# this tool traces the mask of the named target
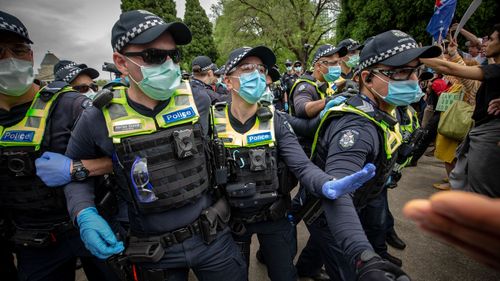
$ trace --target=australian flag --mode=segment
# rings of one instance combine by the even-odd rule
[[[426,29],[428,33],[430,33],[434,40],[439,41],[445,39],[449,29],[451,23],[454,16],[454,13],[456,8],[457,0],[436,0],[435,9],[434,15],[432,16],[428,25]]]

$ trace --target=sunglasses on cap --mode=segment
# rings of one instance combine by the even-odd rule
[[[174,63],[179,63],[181,58],[180,49],[166,50],[150,48],[139,52],[125,52],[124,55],[127,56],[140,56],[146,64],[162,64],[166,61],[169,56]]]
[[[85,84],[83,84],[72,86],[72,88],[76,91],[80,93],[86,93],[91,89],[95,92],[99,91],[98,90],[98,85],[94,83],[93,83],[89,85]]]

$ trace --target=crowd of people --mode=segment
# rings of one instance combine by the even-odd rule
[[[405,167],[417,165],[419,159],[433,145],[435,157],[444,162],[448,177],[433,187],[446,191],[425,200],[410,201],[403,212],[423,229],[469,253],[474,258],[497,269],[500,246],[499,200],[500,186],[495,173],[500,169],[500,25],[493,25],[491,35],[480,38],[462,28],[459,33],[467,39],[468,52],[460,50],[455,37],[424,47],[403,31],[391,30],[372,36],[361,43],[350,38],[317,47],[310,62],[285,60],[285,73],[281,76],[274,51],[265,46],[239,47],[228,54],[226,63],[219,68],[203,53],[191,62],[191,70],[181,71],[179,46],[191,43],[191,30],[181,22],[167,22],[149,11],[135,10],[122,13],[111,30],[112,57],[118,77],[100,89],[94,82],[100,73],[74,58],[59,61],[54,67],[54,81],[45,86],[34,79],[32,42],[24,23],[14,15],[0,11],[0,251],[2,280],[74,280],[77,258],[81,263],[88,280],[127,280],[142,281],[187,280],[191,269],[199,280],[248,280],[251,236],[258,236],[257,259],[266,266],[270,280],[296,280],[302,276],[316,280],[403,281],[411,279],[401,268],[403,261],[388,253],[388,245],[401,250],[407,245],[397,234],[386,191],[397,186]],[[297,224],[303,220],[310,235],[305,247],[297,253]]]

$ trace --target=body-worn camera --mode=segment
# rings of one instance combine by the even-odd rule
[[[190,128],[185,130],[179,130],[173,132],[174,142],[174,149],[178,158],[179,159],[183,159],[192,156],[198,152],[194,140],[194,132]]]
[[[250,151],[249,149],[250,166],[250,170],[253,171],[262,171],[266,170],[267,166],[266,161],[266,153],[265,149],[251,149]]]
[[[6,161],[7,166],[12,175],[16,177],[31,176],[35,175],[35,171],[34,164],[28,152],[22,151],[2,151],[2,162]]]

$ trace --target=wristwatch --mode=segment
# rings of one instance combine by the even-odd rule
[[[71,177],[72,181],[82,181],[88,178],[89,174],[89,170],[84,167],[83,163],[79,160],[75,161],[73,161],[73,169],[71,173]]]

